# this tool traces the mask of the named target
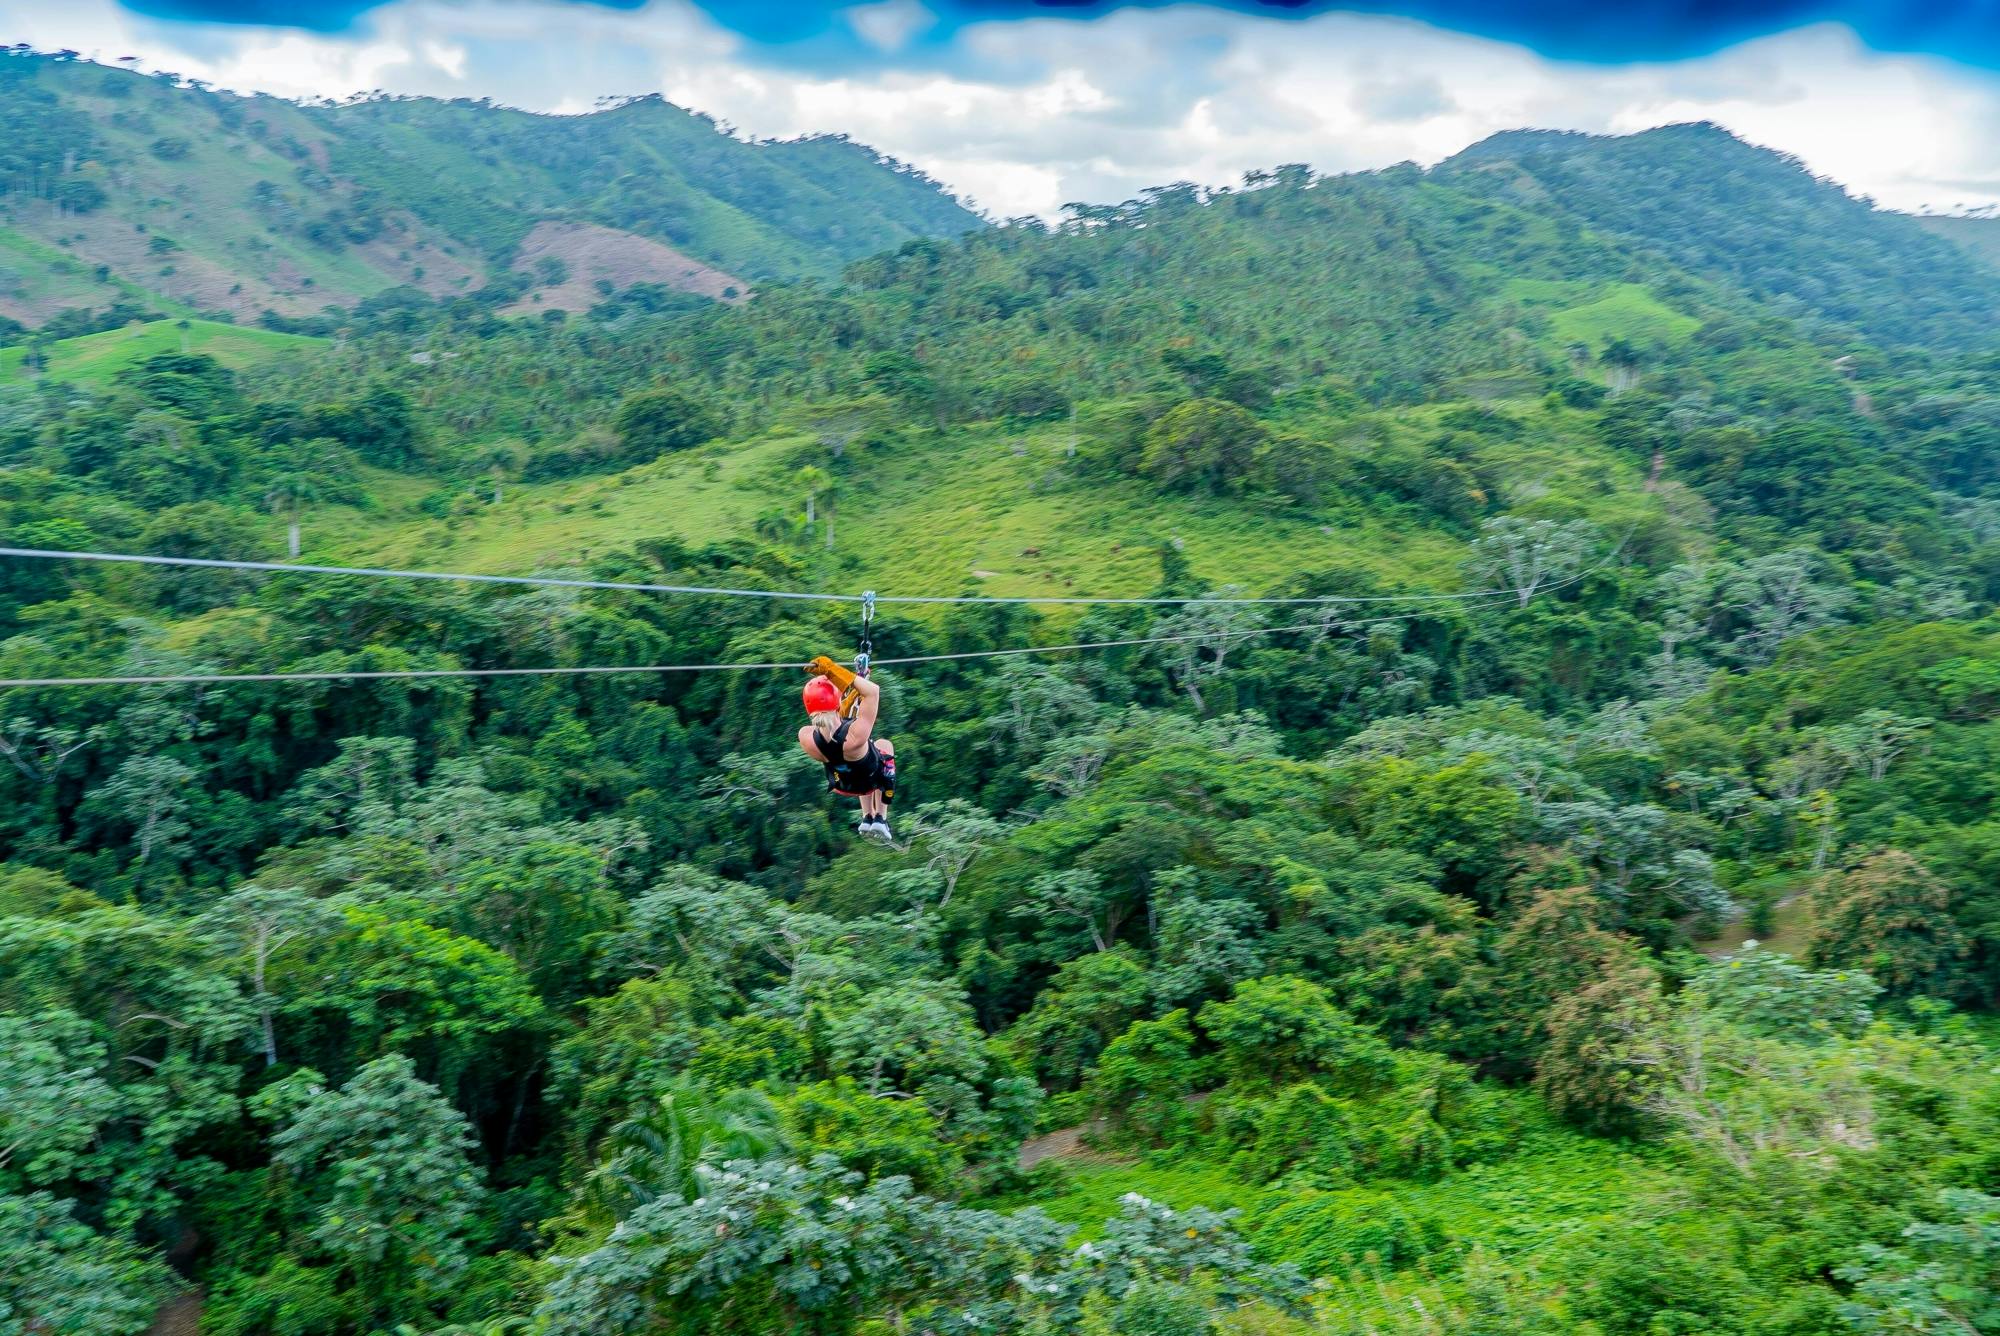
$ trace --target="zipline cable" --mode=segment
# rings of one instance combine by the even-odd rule
[[[844,594],[597,580],[565,577],[500,575],[138,554],[0,547],[0,557],[264,572],[428,580],[619,591],[861,604],[944,605],[985,604],[1022,605],[1152,606],[1215,605],[1219,606],[1348,605],[1462,602],[1513,593],[1503,589],[1401,595],[1264,597],[1180,597],[1008,596],[965,595],[957,596]]]
[[[0,557],[83,561],[177,567],[466,582],[695,595],[711,595],[828,602],[856,602],[860,597],[836,594],[607,581],[558,577],[518,576],[285,563],[135,554],[0,547]]]
[[[384,670],[313,671],[234,674],[190,673],[186,674],[0,679],[0,689],[66,686],[136,686],[273,682],[612,675],[685,672],[802,670],[803,664],[790,662],[749,663]],[[1211,644],[1267,635],[1326,630],[1324,624],[1306,623],[1213,633],[1201,633],[876,659],[876,668],[987,658],[1191,642]],[[1364,618],[1363,624],[1413,620],[1425,613]]]
[[[480,582],[863,603],[865,610],[880,602],[921,603],[1009,603],[1168,604],[1185,606],[1308,605],[1327,607],[1349,604],[1454,602],[1467,605],[1510,598],[1530,599],[1575,584],[1613,563],[1638,529],[1637,518],[1615,546],[1600,561],[1564,579],[1540,585],[1524,596],[1507,589],[1426,595],[1304,598],[1175,598],[1157,599],[880,597],[871,591],[863,596],[573,580],[554,577],[526,577],[302,565],[210,559],[0,547],[0,557],[85,560],[159,565]],[[779,662],[751,663],[460,669],[319,671],[240,674],[186,674],[0,679],[0,689],[63,686],[217,684],[264,682],[612,675],[675,672],[792,670],[802,665]],[[877,659],[877,667],[1199,641],[1213,643],[1265,635],[1328,629],[1322,622],[1229,631]],[[1361,618],[1362,624],[1414,620],[1426,612]]]

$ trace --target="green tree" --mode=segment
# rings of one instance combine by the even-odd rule
[[[1635,1059],[1634,1036],[1655,1022],[1659,1003],[1658,981],[1652,971],[1634,962],[1621,964],[1615,972],[1556,1002],[1545,1021],[1549,1040],[1537,1063],[1536,1086],[1551,1110],[1561,1117],[1601,1133],[1636,1130],[1659,1074]]]
[[[1147,432],[1139,466],[1146,475],[1171,490],[1222,495],[1239,491],[1249,477],[1267,433],[1256,419],[1236,404],[1214,399],[1193,399],[1179,405],[1162,416]]]
[[[194,772],[179,760],[164,756],[131,756],[84,800],[83,813],[103,825],[127,830],[132,848],[130,871],[134,885],[150,890],[163,876],[172,876],[190,847],[188,840],[193,831],[188,821]]]
[[[1526,521],[1510,515],[1484,520],[1481,537],[1472,544],[1467,563],[1468,573],[1486,587],[1503,589],[1513,594],[1523,609],[1548,586],[1563,584],[1582,568],[1598,538],[1594,526],[1578,520],[1563,524],[1545,520]]]
[[[0,1195],[0,1336],[135,1336],[150,1329],[156,1308],[170,1290],[171,1278],[167,1268],[122,1240],[98,1234],[73,1218],[71,1203],[39,1192],[21,1196]]]
[[[825,471],[815,466],[808,465],[798,470],[797,483],[805,492],[805,522],[810,532],[810,527],[817,522],[817,499],[831,490],[834,481]]]
[[[1337,1094],[1364,1094],[1383,1088],[1395,1078],[1391,1050],[1379,1037],[1335,1006],[1324,987],[1309,980],[1288,976],[1275,976],[1242,982],[1227,1001],[1211,1002],[1199,1012],[1198,1025],[1216,1045],[1219,1064],[1230,1080],[1248,1086],[1280,1086],[1317,1077],[1326,1080]]]
[[[1633,943],[1601,927],[1602,901],[1587,887],[1543,890],[1516,914],[1495,943],[1497,962],[1486,996],[1489,1053],[1511,1064],[1532,1062],[1547,1044],[1553,1011],[1564,999],[1578,994],[1595,981],[1615,975],[1637,954]]]
[[[305,943],[334,934],[346,924],[338,911],[296,889],[244,885],[224,898],[197,918],[196,929],[207,942],[241,964],[246,973],[250,1000],[258,1012],[260,1041],[266,1067],[278,1062],[275,1018],[280,1002],[269,990],[272,959],[292,943]]]
[[[701,1171],[702,1190],[695,1199],[667,1198],[636,1209],[607,1241],[587,1252],[553,1258],[556,1275],[535,1315],[553,1336],[661,1332],[756,1336],[776,1330],[843,1336],[875,1326],[957,1334],[977,1330],[959,1315],[996,1311],[989,1306],[1019,1294],[1023,1281],[1058,1248],[1065,1231],[1032,1211],[1013,1217],[946,1204],[914,1192],[907,1179],[892,1177],[869,1183],[828,1155],[806,1166],[775,1161],[739,1161]]]
[[[483,1192],[472,1158],[478,1143],[465,1119],[430,1085],[417,1079],[409,1059],[394,1054],[369,1063],[340,1091],[319,1090],[272,1142],[275,1164],[297,1180],[312,1206],[314,1244],[355,1275],[376,1313],[390,1318],[443,1293],[465,1262],[465,1235]]]
[[[1964,1189],[1948,1189],[1938,1194],[1940,1220],[1915,1222],[1903,1229],[1904,1246],[1891,1248],[1871,1243],[1861,1245],[1861,1260],[1839,1269],[1840,1277],[1854,1285],[1854,1298],[1841,1306],[1840,1315],[1852,1329],[1867,1336],[1915,1336],[1934,1332],[2000,1333],[2000,1197]]]
[[[1226,994],[1234,985],[1259,973],[1264,961],[1263,935],[1265,915],[1254,904],[1235,898],[1204,899],[1173,887],[1171,871],[1157,878],[1156,898],[1164,901],[1158,911],[1158,943],[1155,958],[1154,992],[1164,1005],[1193,1005],[1206,998]]]
[[[907,1177],[918,1190],[948,1196],[959,1184],[965,1161],[956,1146],[941,1136],[934,1116],[922,1103],[870,1095],[849,1078],[803,1085],[779,1101],[791,1143],[805,1159],[829,1153],[850,1169],[860,1170],[871,1181],[894,1176]]]
[[[1660,1240],[1641,1234],[1626,1234],[1610,1240],[1583,1256],[1576,1265],[1577,1292],[1567,1307],[1574,1316],[1591,1322],[1607,1336],[1654,1336],[1665,1331],[1687,1336],[1712,1333],[1716,1336],[1743,1331],[1745,1279],[1731,1267],[1711,1268]]]
[[[733,1160],[761,1160],[782,1151],[784,1139],[779,1112],[767,1096],[752,1090],[734,1090],[719,1095],[688,1079],[677,1080],[612,1128],[605,1141],[606,1160],[593,1176],[591,1196],[612,1217],[622,1219],[639,1206],[668,1199],[691,1200],[699,1194],[698,1167]]]
[[[51,1184],[69,1177],[96,1136],[99,1125],[116,1112],[116,1093],[100,1074],[107,1060],[106,1050],[83,1019],[65,1010],[53,1010],[34,1017],[0,1015],[0,1187],[10,1183]]]
[[[1098,874],[1085,868],[1038,874],[1028,888],[1028,905],[1046,920],[1071,921],[1083,928],[1095,952],[1110,951],[1128,909],[1114,890],[1107,889]]]
[[[301,550],[302,517],[305,507],[320,499],[318,482],[309,475],[287,473],[272,479],[266,486],[264,504],[271,513],[284,516],[287,524],[287,555],[296,561]]]
[[[1953,996],[1963,987],[1967,944],[1953,917],[1951,887],[1905,850],[1886,849],[1869,855],[1844,872],[1830,878],[1815,895],[1816,920],[1808,954],[1815,966],[1865,970],[1890,996]]]
[[[612,422],[626,453],[640,462],[697,445],[719,434],[720,425],[711,411],[687,395],[665,387],[629,394],[620,405]]]
[[[1027,1013],[1009,1030],[1006,1036],[1023,1062],[1030,1065],[1046,1088],[1056,1091],[1074,1090],[1108,1044],[1146,1011],[1152,991],[1146,967],[1127,946],[1091,954],[1064,963]]]
[[[948,907],[967,868],[1006,834],[1008,827],[965,799],[951,798],[943,802],[918,805],[905,828],[914,852],[923,858],[925,869],[936,875],[941,892],[936,909]]]
[[[1176,1009],[1155,1020],[1137,1020],[1107,1046],[1083,1086],[1087,1103],[1121,1135],[1155,1146],[1172,1143],[1192,1118],[1186,1097],[1213,1082],[1213,1062],[1195,1055],[1196,1040],[1187,1011]]]

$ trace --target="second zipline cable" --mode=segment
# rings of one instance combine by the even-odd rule
[[[98,686],[217,685],[261,682],[395,680],[611,675],[724,671],[802,670],[803,664],[788,662],[756,662],[751,663],[378,670],[338,670],[231,674],[208,673],[0,679],[0,689],[69,686]],[[1324,624],[1306,623],[1215,633],[1199,633],[875,659],[876,668],[976,659],[1192,642],[1209,643],[1229,642],[1275,634],[1325,631]],[[1365,624],[1411,620],[1429,614],[1415,613],[1364,618]]]
[[[1260,597],[1108,597],[1065,595],[992,596],[981,594],[952,596],[847,594],[600,580],[567,577],[503,575],[274,562],[246,560],[0,546],[0,558],[60,560],[170,567],[477,583],[835,603],[923,605],[987,604],[1113,606],[1321,606],[1469,602],[1512,593],[1501,589],[1403,595]]]

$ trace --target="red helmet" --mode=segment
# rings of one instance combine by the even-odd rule
[[[813,678],[806,683],[803,693],[803,702],[806,712],[810,714],[828,711],[836,711],[840,708],[841,696],[839,690],[831,680],[823,676]]]

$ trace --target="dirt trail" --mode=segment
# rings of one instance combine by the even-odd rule
[[[1099,1119],[1092,1122],[1059,1129],[1024,1141],[1019,1149],[1018,1164],[1019,1170],[1026,1171],[1049,1159],[1100,1161],[1116,1158],[1088,1148],[1083,1140],[1086,1135],[1104,1130],[1105,1120]]]
[[[148,1330],[147,1336],[200,1336],[203,1296],[199,1291],[189,1291],[170,1300],[157,1311],[152,1325]]]

